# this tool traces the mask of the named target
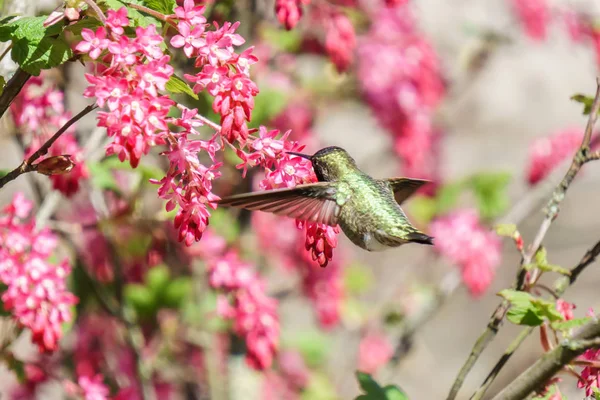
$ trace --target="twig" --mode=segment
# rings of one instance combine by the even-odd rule
[[[565,366],[588,349],[600,346],[600,321],[597,320],[584,326],[580,332],[574,336],[572,340],[566,341],[562,343],[555,349],[545,354],[537,361],[493,398],[493,400],[520,400],[525,398],[532,392],[542,386]]]
[[[9,182],[15,179],[22,174],[35,171],[36,167],[34,163],[37,159],[46,154],[54,142],[72,125],[84,116],[96,108],[96,105],[88,105],[79,113],[73,117],[67,122],[49,139],[34,153],[29,158],[25,160],[16,168],[0,179],[0,189]]]
[[[522,343],[533,331],[533,327],[526,327],[520,333],[510,345],[476,392],[471,399],[474,400],[481,399],[488,389],[503,367]],[[554,290],[549,289],[554,297],[559,297],[563,295],[567,288],[573,284],[579,275],[588,265],[592,264],[600,253],[600,241],[598,241],[593,248],[587,251],[580,261],[571,271],[571,275],[561,277],[554,282]]]
[[[521,291],[527,284],[525,280],[526,273],[523,267],[530,263],[541,244],[551,224],[558,214],[560,204],[564,199],[569,186],[583,165],[592,159],[589,147],[594,126],[600,109],[600,78],[596,78],[597,87],[595,96],[589,116],[582,143],[572,160],[571,166],[561,181],[554,190],[545,210],[545,217],[531,245],[522,259],[513,288]],[[451,400],[455,399],[466,377],[483,351],[495,337],[503,321],[505,315],[510,305],[508,301],[504,300],[493,313],[485,330],[475,343],[467,360],[463,366],[454,382],[447,399]],[[529,282],[535,282],[538,276],[534,271]]]
[[[0,118],[2,117],[14,99],[19,93],[31,75],[20,68],[19,67],[12,77],[7,83],[0,97]]]

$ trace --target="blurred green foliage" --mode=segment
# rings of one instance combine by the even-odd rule
[[[357,371],[356,374],[358,382],[362,390],[365,394],[358,396],[355,400],[409,400],[408,396],[398,387],[394,385],[388,385],[384,387],[380,386],[369,374],[363,372]]]

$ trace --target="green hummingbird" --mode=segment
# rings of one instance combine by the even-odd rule
[[[375,179],[360,170],[355,161],[343,148],[333,146],[321,149],[312,156],[300,153],[288,152],[290,154],[309,159],[318,179],[317,183],[299,185],[290,189],[279,189],[236,195],[221,199],[218,204],[273,213],[296,219],[326,224],[332,226],[339,225],[347,237],[356,245],[368,251],[378,251],[399,246],[410,242],[433,245],[433,238],[417,230],[410,222],[399,205],[429,181],[405,178]]]

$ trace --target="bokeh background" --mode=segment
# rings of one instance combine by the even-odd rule
[[[419,34],[430,43],[435,52],[446,90],[429,117],[440,135],[437,152],[428,159],[439,171],[435,177],[442,186],[479,173],[501,173],[511,177],[506,186],[507,203],[498,214],[499,219],[535,189],[527,181],[533,141],[572,129],[583,131],[586,121],[581,105],[569,99],[575,93],[593,94],[598,67],[598,50],[593,40],[573,41],[560,14],[566,9],[600,19],[600,4],[596,1],[550,1],[551,14],[544,39],[536,39],[527,33],[514,7],[518,1],[501,0],[414,0],[409,3]],[[273,288],[285,288],[279,311],[284,343],[301,341],[316,354],[319,384],[305,398],[352,398],[359,393],[353,372],[357,368],[359,343],[368,331],[381,332],[398,349],[399,361],[385,364],[374,375],[380,382],[400,385],[412,399],[444,399],[459,369],[499,301],[496,292],[511,285],[520,257],[508,239],[503,241],[501,259],[492,282],[482,295],[476,297],[460,284],[458,268],[430,248],[412,245],[380,253],[367,253],[356,248],[341,234],[338,253],[345,268],[346,295],[338,324],[329,330],[320,330],[312,305],[297,292],[298,278],[277,270],[266,273]],[[279,59],[271,72],[258,77],[259,87],[278,86],[276,73],[289,74],[284,68],[293,68],[294,85],[281,84],[283,98],[271,97],[271,102],[309,102],[314,120],[310,129],[317,148],[332,145],[346,148],[364,171],[378,178],[403,174],[402,161],[393,150],[395,140],[365,99],[359,69],[376,68],[381,58],[362,59],[359,51],[347,74],[337,74],[326,57],[318,52],[296,51],[289,61]],[[566,267],[572,267],[600,237],[600,185],[600,164],[589,163],[572,186],[544,242],[553,263]],[[473,369],[459,398],[466,398],[477,388],[517,332],[517,328],[507,323]],[[564,296],[577,305],[576,314],[583,315],[589,307],[599,308],[600,267],[593,265]],[[489,393],[496,393],[543,353],[537,333],[529,338],[498,377]],[[527,244],[532,239],[543,217],[541,210],[559,176],[554,174],[524,213],[519,208],[519,228]],[[264,398],[260,375],[247,368],[238,356],[229,363],[243,388],[232,389],[231,398]],[[82,66],[71,65],[64,71],[67,105],[75,113],[80,107],[85,83]],[[3,121],[0,168],[13,168],[23,157],[10,132],[10,122]],[[270,2],[256,2],[254,15],[239,13],[242,22],[278,27]],[[33,194],[27,178],[23,177],[0,191],[0,203],[7,204],[17,190]],[[355,17],[359,47],[369,46],[368,25],[379,21]],[[569,398],[583,398],[573,379],[567,376],[560,387]],[[94,115],[89,115],[76,128],[82,138],[94,131]],[[453,204],[452,209],[476,208],[476,201],[467,193]],[[420,222],[423,201],[408,201],[406,212]],[[56,398],[62,389],[51,383],[38,392],[38,398]],[[434,313],[427,310],[434,289],[446,293]],[[55,2],[28,0],[39,14],[55,8]],[[409,316],[399,324],[386,326],[385,316],[394,311]],[[25,336],[14,344],[22,355],[34,352]],[[1,374],[3,392],[15,378],[5,368]],[[300,22],[298,35],[312,26],[309,18]],[[251,225],[242,234],[252,244]],[[63,208],[71,207],[69,200],[57,198]],[[414,326],[415,333],[402,334],[407,325]],[[151,206],[161,208],[159,201],[150,199]],[[285,119],[276,127],[286,130]],[[270,125],[276,115],[262,122]],[[403,334],[404,344],[397,343]],[[337,394],[328,397],[329,389]]]

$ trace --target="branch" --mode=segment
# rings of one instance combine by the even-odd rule
[[[31,172],[36,170],[36,165],[32,164],[39,158],[45,155],[57,139],[76,122],[93,110],[98,107],[96,105],[88,105],[79,113],[73,117],[67,122],[49,139],[34,153],[29,158],[25,160],[16,168],[0,179],[0,188],[4,187],[9,182],[15,179],[19,176],[25,173]]]
[[[562,343],[555,349],[545,354],[516,379],[495,396],[492,400],[520,400],[525,398],[532,392],[542,386],[565,366],[588,349],[600,346],[600,321],[596,320],[595,322],[588,324],[582,328],[582,330],[571,339]]]
[[[2,117],[14,99],[19,93],[27,81],[31,76],[30,74],[19,68],[12,77],[7,83],[4,90],[0,96],[0,118]]]
[[[481,399],[506,363],[523,342],[533,331],[534,327],[527,327],[520,332],[519,336],[510,344],[508,348],[490,372],[480,387],[471,398],[471,400],[477,400]],[[571,269],[571,274],[568,276],[564,276],[556,280],[554,284],[554,295],[559,297],[563,295],[567,288],[575,282],[579,275],[588,265],[592,264],[600,253],[600,241],[598,241],[592,249],[588,250],[577,265]]]
[[[600,78],[596,78],[597,89],[588,120],[581,146],[576,153],[567,172],[561,181],[555,188],[545,210],[545,217],[531,245],[521,261],[516,280],[512,287],[517,290],[521,290],[527,286],[528,282],[525,282],[526,272],[523,267],[529,264],[538,250],[551,224],[558,214],[560,204],[564,199],[569,186],[584,164],[594,159],[593,154],[590,154],[590,143],[593,129],[597,119],[600,108]],[[504,300],[493,313],[485,330],[477,340],[468,358],[462,367],[449,393],[447,400],[454,400],[463,384],[466,377],[483,351],[497,334],[510,305],[508,301]],[[539,276],[534,270],[529,281],[534,283]]]

